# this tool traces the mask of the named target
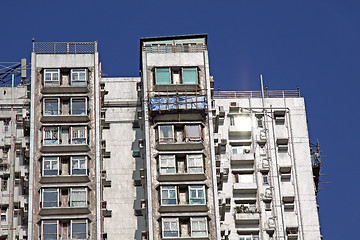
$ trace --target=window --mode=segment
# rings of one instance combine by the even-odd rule
[[[59,115],[60,113],[60,100],[58,99],[44,99],[43,104],[43,111],[45,116],[48,115]]]
[[[44,134],[43,139],[44,137],[44,144],[47,145],[52,145],[59,144],[59,128],[57,127],[44,127],[43,134]]]
[[[71,144],[86,144],[87,138],[87,129],[84,125],[83,127],[72,127],[71,130],[72,128],[71,140]]]
[[[197,68],[182,68],[182,84],[197,84],[198,82],[197,72]]]
[[[159,155],[160,169],[160,174],[169,174],[176,173],[175,162],[175,155]]]
[[[8,159],[8,151],[10,150],[6,149],[3,149],[3,157],[2,158],[3,162],[6,162]]]
[[[87,115],[87,103],[86,98],[72,98],[71,101],[71,115]]]
[[[230,126],[232,126],[236,127],[237,130],[242,131],[251,131],[251,119],[249,115],[245,114],[240,114],[242,115],[231,115],[230,118]]]
[[[1,222],[5,222],[7,219],[7,207],[1,207]]]
[[[200,125],[185,125],[185,138],[186,142],[197,142],[201,141],[201,129]]]
[[[192,217],[191,220],[191,237],[204,237],[208,236],[207,226],[207,222],[205,217]]]
[[[205,204],[205,187],[203,186],[189,186],[189,204]]]
[[[43,176],[55,175],[59,175],[59,158],[57,157],[43,157]]]
[[[71,72],[71,85],[76,86],[82,86],[87,85],[87,80],[86,73],[87,73],[86,69],[72,69]]]
[[[45,69],[44,72],[44,85],[59,85],[60,83],[59,78],[60,74],[60,70],[58,69]]]
[[[171,69],[169,68],[156,68],[155,71],[155,76],[156,84],[171,84]]]
[[[195,155],[187,155],[187,172],[190,173],[202,173],[204,172],[203,165],[203,157],[201,154],[197,154]]]
[[[59,239],[58,236],[58,231],[59,233],[58,226],[58,221],[56,220],[43,220],[42,223],[42,240],[55,240]]]
[[[43,208],[52,207],[59,207],[59,190],[56,188],[46,188],[42,189],[42,196],[43,200],[42,205]]]
[[[159,142],[162,143],[173,143],[175,141],[174,136],[174,129],[173,125],[160,125],[159,128]]]
[[[86,175],[87,173],[87,161],[86,156],[73,156],[75,157],[71,157],[71,174],[74,175]]]
[[[1,191],[7,191],[8,181],[8,177],[2,177],[1,179],[0,177],[1,181]]]
[[[254,235],[250,234],[252,235],[241,235],[239,239],[242,240],[259,240],[259,236],[258,235]]]
[[[8,132],[9,130],[10,125],[9,127],[10,124],[10,121],[9,120],[5,120],[4,123],[4,132]]]
[[[236,173],[235,175],[234,173],[235,183],[253,183],[254,181],[254,177],[252,173]]]
[[[251,149],[251,146],[249,145],[233,145],[232,147],[231,145],[232,153],[233,154],[241,154],[250,153]]]
[[[267,174],[263,174],[262,177],[263,186],[264,185],[269,185],[269,176]]]
[[[162,225],[163,237],[179,237],[179,222],[178,218],[163,218],[162,221]]]
[[[71,239],[87,239],[87,221],[85,220],[71,220]]]
[[[71,207],[83,207],[87,206],[87,189],[85,188],[72,188],[71,191]]]
[[[161,205],[172,205],[177,204],[177,194],[176,187],[174,186],[161,186]]]

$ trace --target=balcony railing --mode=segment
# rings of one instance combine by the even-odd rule
[[[262,92],[260,91],[215,91],[214,94],[214,99],[218,99],[245,98],[262,98]],[[267,98],[294,98],[301,97],[300,95],[300,91],[298,90],[267,90],[265,91],[264,92],[264,97]]]
[[[97,42],[33,42],[33,52],[39,54],[92,54],[96,52],[97,52]]]
[[[144,46],[143,45],[142,50],[148,53],[175,53],[180,52],[187,53],[202,52],[206,50],[206,45],[202,44],[186,45],[176,45],[168,44],[166,45],[156,45]]]
[[[182,110],[203,110],[207,109],[207,99],[205,96],[197,95],[191,96],[187,96],[183,95],[185,96],[165,96],[149,97],[149,108],[151,112],[157,111],[162,112],[160,111]]]

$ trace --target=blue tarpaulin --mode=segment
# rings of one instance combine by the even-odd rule
[[[149,106],[151,111],[168,110],[183,109],[187,110],[188,109],[205,109],[207,106],[207,102],[205,96],[184,96],[180,97],[155,97],[150,99],[150,104]]]

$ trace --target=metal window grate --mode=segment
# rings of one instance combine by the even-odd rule
[[[97,42],[34,42],[33,45],[33,52],[39,54],[91,54],[97,52]]]

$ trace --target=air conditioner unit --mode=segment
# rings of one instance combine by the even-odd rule
[[[246,153],[250,153],[252,151],[249,149],[245,149],[244,152]]]

